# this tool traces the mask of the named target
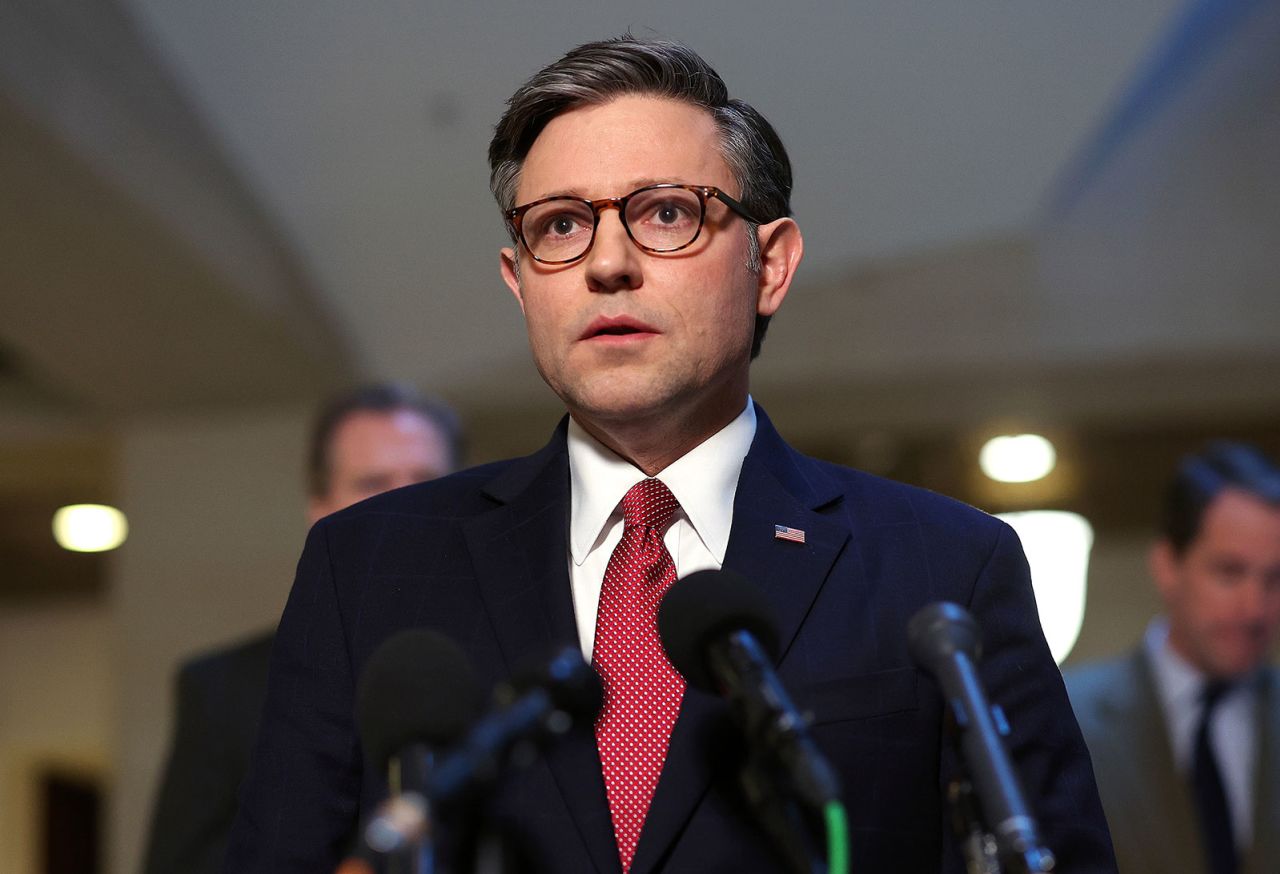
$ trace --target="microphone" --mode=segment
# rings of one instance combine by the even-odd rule
[[[674,584],[665,596],[658,612],[659,633],[669,659],[692,686],[728,698],[747,738],[775,759],[780,774],[789,782],[797,797],[812,810],[820,811],[830,802],[839,801],[840,791],[837,775],[809,736],[806,719],[798,711],[772,667],[779,637],[762,590],[730,571],[705,570],[691,574]]]
[[[593,722],[603,703],[603,694],[598,677],[576,647],[567,647],[543,668],[513,686],[499,689],[497,706],[477,722],[453,750],[437,760],[427,782],[427,794],[433,803],[445,805],[460,800],[473,790],[495,780],[509,753],[523,741],[542,743],[553,740],[569,731],[574,725]]]
[[[948,701],[960,733],[960,748],[990,828],[994,835],[1000,856],[1014,863],[1019,870],[1043,872],[1053,871],[1054,859],[1050,851],[1041,844],[1036,823],[1027,804],[1001,736],[1009,731],[1003,713],[990,704],[974,665],[980,657],[980,630],[972,615],[956,604],[936,601],[915,613],[908,625],[908,642],[912,659],[935,678]]]
[[[377,853],[391,853],[423,842],[430,821],[424,796],[434,749],[456,741],[480,709],[480,687],[468,659],[454,642],[439,632],[412,628],[389,637],[370,657],[362,674],[357,694],[356,718],[362,742],[372,765],[388,773],[392,797],[379,808],[363,832],[366,844]]]

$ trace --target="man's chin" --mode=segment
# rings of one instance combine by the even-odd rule
[[[1224,679],[1233,679],[1241,677],[1251,672],[1261,664],[1267,657],[1266,650],[1251,650],[1220,654],[1215,665],[1215,675]]]
[[[603,396],[592,396],[576,400],[564,398],[566,404],[580,422],[607,424],[637,424],[651,419],[661,414],[663,404],[656,404],[642,394],[638,393]]]
[[[671,391],[665,391],[647,374],[617,369],[611,372],[594,374],[592,378],[559,388],[552,386],[556,393],[577,418],[597,422],[622,422],[647,419],[670,407]]]

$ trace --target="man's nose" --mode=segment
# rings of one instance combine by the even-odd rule
[[[592,247],[585,257],[586,276],[589,290],[606,293],[637,288],[642,284],[641,252],[631,240],[623,223],[620,211],[615,207],[606,207],[601,210]]]

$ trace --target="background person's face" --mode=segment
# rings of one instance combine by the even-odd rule
[[[523,308],[534,359],[543,378],[576,416],[589,422],[634,421],[657,415],[710,418],[736,415],[745,400],[752,333],[758,308],[775,309],[780,300],[760,302],[758,275],[749,269],[745,225],[720,202],[712,200],[699,239],[686,250],[662,255],[642,252],[628,238],[615,209],[603,210],[592,250],[575,264],[548,267],[510,249],[504,251],[504,277]],[[553,119],[535,141],[522,168],[517,198],[519,204],[560,193],[591,199],[624,195],[648,183],[663,182],[714,185],[735,196],[741,194],[721,154],[715,124],[705,111],[678,101],[645,96],[624,96],[602,105],[577,108]],[[523,257],[519,282],[510,259]]]
[[[1152,555],[1152,572],[1169,614],[1171,643],[1181,655],[1206,674],[1217,677],[1236,677],[1263,663],[1280,627],[1280,510],[1243,491],[1229,489],[1219,494],[1207,508],[1197,537],[1178,555],[1168,543],[1157,544]]]
[[[359,501],[388,490],[436,478],[451,471],[452,461],[448,440],[434,423],[409,409],[385,412],[359,411],[344,418],[332,434],[328,450],[329,488],[323,496],[311,498],[308,514],[311,522]]]

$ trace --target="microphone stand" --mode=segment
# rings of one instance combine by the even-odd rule
[[[1035,834],[1034,822],[1004,822],[1005,840],[1001,841],[990,827],[982,809],[981,801],[968,774],[965,751],[961,736],[965,730],[972,730],[971,720],[983,722],[1002,738],[1007,738],[1011,729],[999,705],[992,705],[988,713],[976,713],[971,717],[948,707],[946,729],[959,751],[966,770],[950,782],[947,794],[954,832],[960,840],[968,874],[1002,874],[1007,870],[1013,874],[1047,874],[1055,869],[1054,855],[1035,840],[1027,840],[1026,836]]]
[[[800,806],[779,789],[783,782],[765,757],[755,750],[748,753],[747,760],[739,776],[744,795],[758,820],[786,865],[795,874],[826,874],[827,870],[820,853],[814,846],[812,816],[806,817]]]
[[[798,737],[807,743],[804,726],[787,717],[766,713],[742,704],[735,704],[749,748],[740,779],[744,793],[756,816],[771,838],[789,868],[796,874],[826,874],[827,866],[824,857],[825,841],[817,841],[819,848],[815,850],[813,822],[824,823],[823,805],[831,798],[838,796],[834,773],[826,767],[820,774],[785,772],[776,754],[782,739]],[[719,664],[728,669],[717,670],[718,676],[746,678],[748,684],[760,685],[755,666],[768,660],[751,634],[736,632],[729,638],[728,645],[714,648],[709,655],[713,667]],[[782,686],[774,686],[770,692],[782,699],[789,698]],[[794,714],[796,710],[789,700],[783,700],[785,713]],[[736,702],[748,700],[743,696],[735,693],[730,699]]]
[[[390,760],[388,784],[393,798],[400,796],[409,791],[421,792],[427,785],[434,757],[427,744],[415,744]],[[426,822],[422,835],[401,852],[391,854],[388,860],[387,874],[437,874],[430,801],[425,802]]]
[[[1055,860],[1051,852],[1041,844],[1037,825],[1023,794],[1018,777],[1005,745],[1011,731],[1002,709],[989,700],[975,665],[981,654],[981,634],[974,617],[957,604],[938,601],[919,610],[908,623],[908,641],[913,660],[936,680],[947,706],[946,729],[956,747],[965,773],[958,779],[971,786],[952,786],[948,793],[957,829],[972,872],[992,871],[988,840],[995,842],[996,872],[1005,864],[1013,874],[1045,874],[1054,870]]]
[[[947,794],[953,829],[961,843],[961,849],[965,859],[966,874],[1001,874],[997,845],[994,835],[984,827],[978,808],[972,784],[967,778],[959,777],[950,782]]]

